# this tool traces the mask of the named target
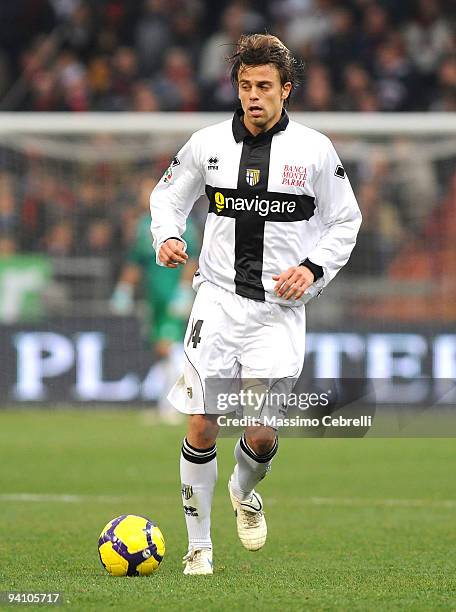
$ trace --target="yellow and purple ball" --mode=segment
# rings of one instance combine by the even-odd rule
[[[127,514],[118,517],[110,521],[101,532],[98,543],[99,554],[101,562],[111,576],[148,576],[157,570],[165,554],[165,544],[163,536],[157,524],[142,516]]]

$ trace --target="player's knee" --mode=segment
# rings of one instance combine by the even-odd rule
[[[271,450],[274,445],[276,439],[276,435],[275,431],[269,428],[265,428],[261,427],[256,431],[251,431],[246,433],[246,440],[251,449],[258,455],[265,455]]]
[[[211,447],[215,443],[219,428],[215,419],[212,418],[207,415],[191,415],[189,421],[187,439],[189,443],[196,448],[202,449]]]

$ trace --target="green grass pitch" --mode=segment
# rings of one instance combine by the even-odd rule
[[[0,417],[0,591],[64,592],[64,607],[80,610],[249,610],[456,610],[456,459],[454,439],[283,439],[270,475],[261,484],[270,533],[265,548],[253,554],[244,550],[238,540],[226,485],[233,463],[233,439],[218,440],[219,477],[213,506],[214,577],[183,577],[181,559],[186,550],[186,539],[177,461],[184,428],[149,424],[144,413],[129,411],[42,411],[2,411]],[[122,513],[143,514],[157,521],[164,534],[168,551],[158,573],[146,578],[111,578],[100,564],[97,552],[97,536],[108,520]]]

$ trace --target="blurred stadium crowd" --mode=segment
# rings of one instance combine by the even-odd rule
[[[293,106],[294,110],[323,111],[409,111],[417,110],[456,111],[456,38],[451,26],[453,3],[449,0],[247,0],[207,2],[199,0],[15,0],[0,3],[0,97],[2,110],[42,111],[190,111],[231,110],[235,99],[224,61],[241,33],[267,30],[278,35],[307,64],[304,84],[297,93]]]

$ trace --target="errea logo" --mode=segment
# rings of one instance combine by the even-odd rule
[[[218,170],[219,166],[218,167],[219,160],[217,156],[212,156],[207,160],[208,166],[208,170]]]

